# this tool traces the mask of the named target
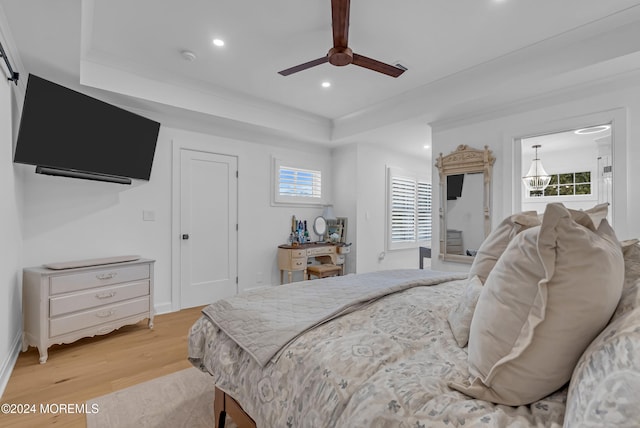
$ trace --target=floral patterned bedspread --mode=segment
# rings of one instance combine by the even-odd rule
[[[448,325],[447,316],[464,289],[464,281],[452,281],[437,285],[416,287],[387,296],[366,307],[323,324],[297,338],[286,347],[278,361],[262,367],[204,316],[193,325],[189,337],[189,357],[193,365],[210,374],[216,385],[236,399],[256,422],[257,427],[367,427],[427,428],[432,427],[561,427],[565,411],[566,387],[546,398],[528,406],[512,407],[494,404],[468,397],[447,387],[448,382],[461,382],[469,378],[466,349],[458,347]]]

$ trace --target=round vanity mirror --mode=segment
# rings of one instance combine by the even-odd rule
[[[313,223],[313,227],[314,231],[318,237],[318,241],[322,241],[324,240],[324,236],[327,230],[327,224],[325,218],[321,216],[317,216],[319,217],[316,217]]]

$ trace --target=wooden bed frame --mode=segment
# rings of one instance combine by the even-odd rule
[[[224,428],[227,413],[239,428],[256,428],[255,421],[245,412],[237,401],[216,386],[215,388],[214,405],[215,428]]]

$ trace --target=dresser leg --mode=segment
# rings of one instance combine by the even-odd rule
[[[288,271],[288,283],[291,283],[292,281],[292,271]]]
[[[38,347],[39,355],[40,355],[39,362],[41,364],[45,364],[48,358],[48,348]]]
[[[148,323],[148,327],[149,329],[153,329],[154,325],[153,321],[153,317],[150,317]]]

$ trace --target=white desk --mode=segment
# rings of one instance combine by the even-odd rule
[[[338,265],[342,267],[342,271],[344,274],[345,255],[351,248],[339,244],[325,243],[307,243],[296,246],[288,245],[280,245],[278,248],[278,266],[280,270],[280,282],[283,283],[284,279],[284,272],[288,271],[288,283],[292,282],[292,274],[296,271],[303,271],[303,278],[307,278],[307,268],[310,258],[325,257],[330,258],[332,264]]]

